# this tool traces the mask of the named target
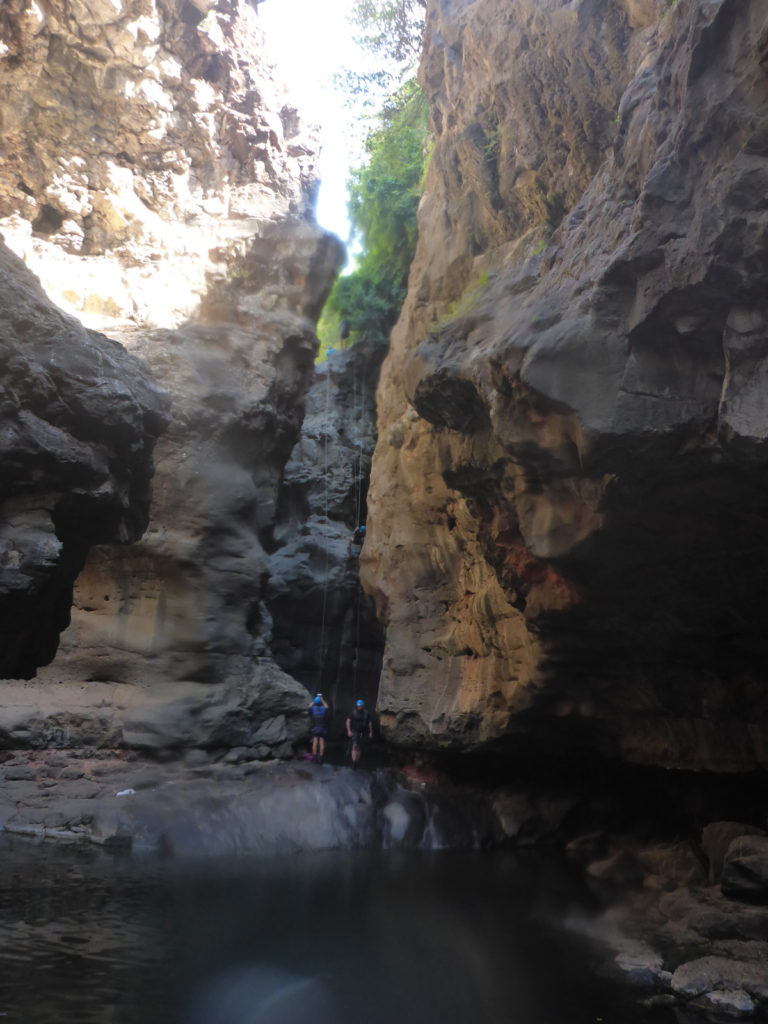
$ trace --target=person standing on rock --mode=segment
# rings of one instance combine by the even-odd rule
[[[324,756],[324,742],[326,734],[326,719],[329,707],[319,692],[309,705],[309,710],[311,722],[312,750],[313,762],[322,763]]]
[[[366,708],[363,700],[359,699],[355,702],[355,706],[346,722],[347,735],[350,741],[350,754],[353,768],[357,767],[364,743],[371,738],[373,734],[371,718]]]

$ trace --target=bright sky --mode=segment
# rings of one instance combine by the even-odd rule
[[[361,162],[360,131],[349,111],[344,109],[342,95],[333,89],[333,74],[345,66],[362,71],[367,59],[351,38],[353,29],[347,19],[354,0],[265,0],[258,6],[258,18],[266,36],[269,55],[278,67],[280,75],[294,98],[304,122],[318,124],[321,128],[322,151],[320,158],[321,185],[317,213],[319,223],[337,234],[346,242],[349,229],[347,216],[345,183],[349,167]]]

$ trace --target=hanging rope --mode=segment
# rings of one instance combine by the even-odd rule
[[[358,671],[360,652],[360,619],[361,609],[362,589],[358,574],[357,587],[357,601],[355,631],[354,666],[353,681],[353,700],[357,700],[358,692],[357,688],[358,680]]]
[[[356,524],[359,528],[362,524],[363,464],[363,434],[365,426],[365,382],[361,378],[362,370],[359,366],[354,378],[356,420],[357,432],[357,449],[355,463],[355,504]],[[358,677],[360,654],[360,628],[362,593],[362,589],[359,576],[359,563],[358,561],[356,593],[355,634],[353,684],[353,700],[358,698]],[[359,410],[358,407],[358,393],[359,395]]]
[[[329,539],[327,535],[327,530],[329,521],[328,514],[329,503],[328,480],[329,468],[328,447],[330,427],[329,423],[330,401],[330,364],[326,361],[326,382],[324,428],[324,516],[326,533],[325,552],[325,569],[323,587],[320,654],[321,658],[320,665],[319,689],[321,688],[323,671],[325,666],[326,654],[326,625],[329,576]]]

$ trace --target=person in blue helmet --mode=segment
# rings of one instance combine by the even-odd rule
[[[367,740],[372,738],[373,731],[371,718],[362,699],[357,699],[350,715],[346,721],[346,729],[350,744],[350,754],[353,768],[357,768],[364,744]]]
[[[357,557],[360,555],[366,534],[366,529],[365,525],[359,525],[354,532],[349,542],[349,552],[353,557]]]
[[[312,738],[312,760],[317,763],[322,763],[324,756],[324,742],[327,731],[326,723],[329,707],[321,693],[317,693],[309,705],[309,710],[311,725],[310,731]]]

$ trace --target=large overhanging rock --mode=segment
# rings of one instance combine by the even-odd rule
[[[550,757],[593,750],[632,761],[696,769],[747,770],[768,762],[765,676],[768,543],[766,367],[768,363],[768,210],[768,14],[761,0],[694,0],[575,4],[522,0],[507,5],[483,0],[473,4],[430,4],[422,80],[432,103],[435,147],[420,212],[420,238],[406,303],[383,374],[364,577],[388,629],[380,702],[383,722],[395,742]]]
[[[138,360],[118,344],[84,327],[52,304],[25,265],[0,242],[0,356],[2,375],[0,490],[0,677],[28,677],[54,656],[61,630],[68,624],[73,583],[92,544],[136,541],[148,524],[153,444],[167,422],[167,398]]]

